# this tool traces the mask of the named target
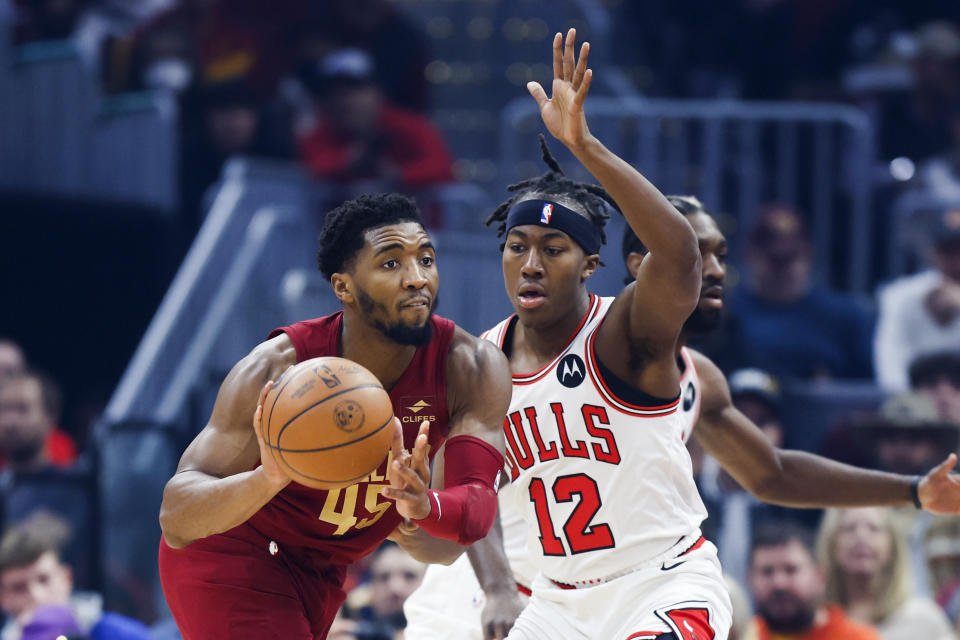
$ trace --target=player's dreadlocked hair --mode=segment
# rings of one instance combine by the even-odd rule
[[[508,191],[517,193],[496,208],[484,224],[490,226],[497,222],[497,236],[501,238],[506,232],[506,218],[511,207],[531,194],[541,194],[545,196],[560,196],[580,204],[586,212],[591,223],[598,228],[602,242],[606,243],[605,225],[610,216],[606,209],[610,207],[619,212],[619,207],[613,199],[601,186],[577,182],[567,177],[547,147],[544,137],[541,133],[539,139],[543,160],[551,170],[543,175],[518,182],[509,186]]]
[[[666,196],[666,198],[683,216],[689,216],[698,213],[704,213],[710,215],[705,209],[702,203],[695,196],[689,195],[680,196],[676,195]],[[628,224],[624,231],[622,242],[622,257],[625,263],[630,253],[638,253],[642,255],[646,255],[648,250],[643,243],[635,234]],[[624,281],[627,284],[633,281],[633,278],[628,275]]]
[[[334,273],[341,272],[345,264],[362,248],[365,241],[364,234],[368,229],[404,222],[414,222],[423,225],[419,209],[411,198],[395,193],[363,195],[343,203],[327,214],[319,240],[318,265],[320,272],[328,281]]]

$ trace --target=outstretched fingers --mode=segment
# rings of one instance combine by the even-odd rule
[[[557,32],[554,37],[553,44],[553,71],[554,79],[563,79],[563,37],[561,33]]]
[[[578,88],[574,98],[574,102],[577,106],[582,107],[589,91],[593,76],[592,69],[587,69],[584,75],[583,81]]]
[[[544,105],[548,100],[546,93],[542,86],[537,81],[529,81],[526,86],[529,92],[536,101],[539,107],[542,109]]]
[[[575,54],[574,46],[576,37],[576,29],[570,28],[567,33],[562,59],[562,68],[563,74],[562,78],[567,81],[573,81],[574,74]]]
[[[584,79],[587,68],[587,58],[588,60],[590,46],[588,42],[584,42],[581,47],[579,56],[573,76],[572,82],[574,89],[579,89]]]

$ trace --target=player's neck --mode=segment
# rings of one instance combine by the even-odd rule
[[[412,360],[417,350],[416,346],[399,344],[386,336],[379,330],[356,318],[350,319],[345,311],[340,338],[340,356],[354,361],[370,370],[381,382],[388,391],[403,374]]]
[[[565,348],[580,325],[590,306],[590,295],[585,295],[577,300],[574,308],[568,312],[560,315],[558,319],[551,324],[536,327],[524,325],[522,321],[517,323],[514,338],[514,345],[513,354],[521,351],[543,363],[549,362]]]

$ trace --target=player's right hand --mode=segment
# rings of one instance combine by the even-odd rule
[[[291,479],[277,463],[272,452],[266,443],[263,434],[263,424],[262,417],[264,401],[274,383],[271,379],[264,386],[261,390],[253,418],[253,426],[257,439],[260,452],[261,469],[271,488],[275,488],[278,492],[290,483]]]
[[[406,519],[419,520],[427,517],[431,510],[430,498],[428,493],[431,475],[428,458],[429,434],[430,422],[425,420],[421,423],[412,454],[402,450],[403,442],[402,430],[399,425],[399,421],[395,418],[395,433],[393,445],[394,457],[389,473],[390,486],[383,489],[381,495],[396,502],[397,511]]]
[[[589,43],[583,43],[578,61],[574,49],[576,30],[572,28],[567,33],[565,45],[563,35],[558,32],[553,39],[553,64],[554,74],[552,86],[552,96],[548,98],[542,86],[533,80],[526,87],[538,104],[543,121],[549,132],[569,148],[574,149],[591,137],[584,114],[583,105],[592,81],[592,70],[586,67],[589,53]]]

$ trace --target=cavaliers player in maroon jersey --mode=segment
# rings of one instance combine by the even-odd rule
[[[320,239],[319,266],[343,305],[342,312],[278,329],[234,366],[221,387],[209,422],[184,452],[177,471],[165,488],[161,512],[160,573],[166,598],[185,639],[323,639],[345,595],[342,588],[346,566],[374,550],[385,539],[390,538],[424,562],[451,562],[466,546],[486,535],[496,515],[496,485],[503,460],[502,422],[511,394],[509,367],[501,351],[432,313],[437,301],[438,276],[434,249],[413,200],[394,194],[350,200],[328,214]],[[317,491],[291,482],[266,450],[261,431],[261,403],[272,382],[294,363],[318,356],[339,356],[354,360],[375,374],[390,394],[396,417],[395,456],[350,490]],[[429,461],[436,455],[435,473],[431,479]]]

